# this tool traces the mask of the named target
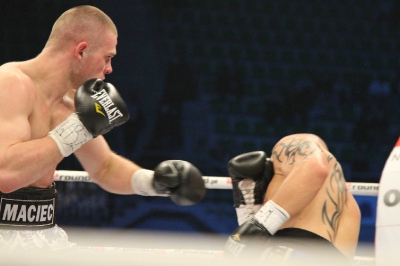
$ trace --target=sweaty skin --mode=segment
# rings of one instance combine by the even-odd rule
[[[359,207],[353,196],[346,189],[346,183],[340,163],[336,159],[329,151],[325,143],[318,136],[310,134],[294,134],[282,138],[275,146],[272,151],[271,160],[273,162],[275,174],[266,192],[265,201],[272,200],[287,211],[292,216],[281,228],[295,227],[307,230],[326,238],[350,260],[353,260],[357,245],[361,218]]]

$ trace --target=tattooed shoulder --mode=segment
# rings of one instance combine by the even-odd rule
[[[330,153],[327,157],[327,159],[328,163],[332,161],[332,160],[336,160],[336,158],[331,154]]]
[[[311,141],[306,138],[302,138],[292,137],[294,138],[287,139],[280,142],[274,147],[272,154],[279,162],[284,162],[288,164],[293,164],[302,160],[303,160],[315,152],[318,148],[313,141]]]

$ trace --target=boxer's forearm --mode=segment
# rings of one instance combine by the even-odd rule
[[[285,209],[292,216],[301,211],[313,200],[327,178],[327,168],[322,164],[317,161],[311,160],[305,161],[295,166],[287,176],[278,190],[270,200],[272,200]]]
[[[107,191],[112,193],[119,194],[134,194],[131,183],[132,176],[135,172],[141,168],[130,161],[116,154],[111,154],[111,160],[108,164],[101,168],[101,171],[94,174],[94,181],[101,187]]]
[[[196,204],[202,200],[206,192],[204,183],[201,172],[193,165],[189,162],[178,160],[167,160],[160,163],[152,170],[140,171],[142,168],[129,160],[112,152],[105,140],[101,135],[84,144],[75,154],[93,181],[107,191],[118,194],[136,194],[146,196],[171,196],[171,200],[178,205],[185,206]]]
[[[101,135],[85,144],[80,149],[75,152],[75,154],[85,170],[86,170],[92,180],[104,189],[112,193],[121,194],[134,194],[130,183],[133,173],[142,168],[129,160],[112,152],[108,145]]]

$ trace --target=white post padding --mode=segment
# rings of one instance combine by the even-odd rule
[[[380,187],[377,204],[377,212],[375,236],[375,249],[376,265],[399,265],[398,253],[400,249],[400,245],[399,241],[400,237],[400,137],[395,146],[391,152],[385,164],[380,181]]]

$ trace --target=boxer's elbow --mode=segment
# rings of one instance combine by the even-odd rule
[[[5,193],[9,193],[14,191],[18,189],[16,182],[13,180],[16,180],[16,178],[12,172],[2,169],[0,169],[0,192]]]
[[[328,176],[329,171],[327,167],[328,166],[326,166],[322,164],[317,163],[313,168],[313,173],[312,175],[315,182],[322,185],[325,181]]]
[[[313,160],[312,162],[311,160],[303,163],[301,169],[300,168],[298,169],[301,174],[307,179],[303,180],[308,183],[311,187],[313,187],[317,190],[323,185],[325,181],[328,176],[329,172],[328,168],[325,165]]]

